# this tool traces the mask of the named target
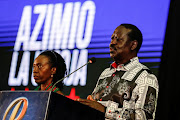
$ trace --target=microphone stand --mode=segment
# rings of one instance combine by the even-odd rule
[[[87,63],[82,66],[71,73],[59,80],[54,84],[50,90],[51,92],[53,90],[56,85],[57,84],[62,81],[66,78],[70,76],[70,75],[74,73],[83,67],[90,63],[91,63],[93,62],[89,60]]]

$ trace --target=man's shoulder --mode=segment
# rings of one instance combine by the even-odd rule
[[[123,76],[129,76],[130,73],[131,78],[133,75],[137,77],[140,75],[141,75],[145,77],[146,76],[150,76],[150,78],[152,78],[157,79],[155,75],[147,66],[142,63],[139,62],[138,58],[136,59],[133,61],[132,61],[126,66],[125,67],[127,70],[126,74]]]
[[[141,72],[137,78],[136,81],[137,84],[139,80],[140,81],[142,82],[143,81],[148,84],[151,85],[149,84],[153,84],[150,86],[152,86],[158,90],[159,86],[158,85],[158,81],[156,75],[145,65],[139,62],[139,65],[143,67],[142,68]]]
[[[142,70],[148,71],[146,72],[149,74],[153,74],[153,72],[145,65],[139,62],[139,65],[142,66]]]

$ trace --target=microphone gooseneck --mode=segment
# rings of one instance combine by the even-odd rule
[[[57,84],[62,81],[66,78],[69,77],[69,76],[77,71],[88,64],[92,64],[96,62],[96,58],[94,57],[93,57],[89,59],[87,63],[82,66],[71,73],[59,80],[55,83],[54,84],[50,90],[51,92],[53,90],[56,85]]]

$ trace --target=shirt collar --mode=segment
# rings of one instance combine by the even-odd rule
[[[116,70],[114,71],[118,70],[117,71],[123,70],[121,71],[128,71],[129,70],[136,65],[138,65],[136,64],[140,62],[139,61],[138,57],[133,57],[135,58],[129,59],[131,60],[124,64],[118,64],[115,62],[112,63],[110,67],[112,70],[112,68]]]
[[[135,57],[129,60],[131,61],[129,63],[125,65],[125,69],[129,70],[135,66],[139,63],[139,61],[138,57]]]
[[[115,62],[113,62],[110,67],[112,69],[113,68],[116,72],[116,70],[118,71],[122,70],[120,71],[126,71],[125,67],[124,69],[124,64],[118,64]]]

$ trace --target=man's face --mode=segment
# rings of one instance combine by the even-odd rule
[[[52,77],[51,76],[52,72],[51,68],[52,69],[49,62],[49,58],[47,56],[42,55],[38,56],[34,61],[33,66],[33,75],[36,83],[41,84],[43,84],[47,82],[48,81],[52,81]]]
[[[128,33],[132,30],[128,29],[127,30],[124,26],[121,26],[117,27],[111,37],[110,50],[110,55],[114,60],[115,61],[122,61],[124,59],[128,58],[129,53],[130,55],[131,49],[131,42],[128,36]]]

